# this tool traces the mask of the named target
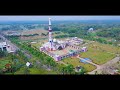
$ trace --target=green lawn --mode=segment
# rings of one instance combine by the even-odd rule
[[[93,47],[89,47],[87,52],[84,52],[80,54],[80,57],[86,58],[90,58],[94,63],[102,65],[100,64],[103,64],[112,59],[117,55],[110,53],[109,53],[100,49],[97,49]]]
[[[30,45],[34,46],[39,49],[39,48],[42,44],[42,42],[36,42],[38,43],[34,43]]]
[[[58,74],[52,71],[49,71],[42,69],[33,68],[29,68],[29,72],[30,70],[29,74]],[[25,74],[25,68],[24,67],[22,68],[13,74]]]
[[[88,46],[92,47],[97,46],[97,48],[101,50],[105,50],[106,52],[115,53],[120,52],[120,47],[113,46],[108,44],[104,44],[97,42],[95,42],[90,45]]]
[[[58,74],[52,71],[49,71],[41,69],[33,68],[28,69],[30,70],[30,74]]]
[[[97,68],[95,67],[97,66],[94,66],[88,63],[84,64],[86,63],[79,62],[79,59],[77,58],[66,58],[62,61],[66,63],[71,64],[75,67],[79,65],[85,68],[87,72],[89,72]]]
[[[11,61],[6,59],[7,58],[3,58],[1,59],[0,60],[0,69],[3,69],[5,66],[7,64]]]

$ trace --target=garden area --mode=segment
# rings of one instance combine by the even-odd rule
[[[97,66],[92,65],[88,63],[84,63],[80,62],[81,61],[77,58],[65,58],[63,61],[64,63],[73,65],[74,67],[74,68],[79,65],[80,66],[84,67],[87,72],[89,72],[97,68],[95,67]]]
[[[1,59],[0,60],[0,69],[6,68],[5,67],[5,65],[11,62],[10,61],[10,60],[5,59],[7,58],[3,58]]]
[[[120,54],[120,47],[115,46],[107,44],[103,44],[98,42],[94,42],[89,46],[92,47],[98,47],[96,48],[103,50],[101,51],[105,51],[110,53],[114,53],[115,54],[119,52]]]
[[[17,74],[15,75],[20,74],[58,74],[53,71],[48,71],[43,69],[33,68],[28,68],[28,69],[24,67],[22,68],[20,68],[20,70],[19,70],[13,74]]]
[[[110,60],[111,60],[117,56],[113,53],[115,53],[117,52],[114,52],[115,49],[116,48],[109,45],[99,43],[95,42],[94,43],[89,45],[88,47],[88,51],[86,52],[81,53],[80,56],[80,57],[85,58],[89,58],[95,63],[100,65],[105,63]]]

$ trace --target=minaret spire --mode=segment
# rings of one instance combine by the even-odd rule
[[[52,35],[51,22],[51,18],[49,18],[49,41],[51,44],[51,48],[50,48],[52,51],[52,46],[53,40],[52,39]]]

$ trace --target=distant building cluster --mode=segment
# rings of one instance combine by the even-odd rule
[[[57,61],[59,61],[65,58],[73,56],[79,54],[81,52],[86,52],[87,50],[87,48],[86,47],[80,48],[80,46],[79,45],[83,43],[83,40],[76,37],[74,37],[69,39],[63,40],[65,41],[61,40],[52,39],[52,33],[51,24],[51,20],[49,17],[49,41],[42,45],[42,47],[40,47],[40,51],[44,52],[45,53],[53,58]]]

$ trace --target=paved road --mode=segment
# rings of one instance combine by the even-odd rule
[[[69,64],[67,64],[62,61],[57,62],[63,64],[67,66]]]
[[[97,67],[96,69],[90,72],[87,73],[89,74],[95,74],[96,70],[97,72],[101,72],[102,69],[107,67],[108,66],[109,66],[118,62],[119,60],[120,62],[120,57],[115,57],[115,58],[102,65],[98,65],[90,61],[86,61],[88,60],[85,61]],[[82,59],[84,59],[78,56],[77,58]],[[111,71],[110,73],[112,73]]]
[[[7,39],[2,35],[0,33],[0,38],[4,39],[2,40],[4,41],[11,46],[13,51],[20,50],[15,44],[11,43],[11,41]]]
[[[15,45],[16,44],[11,43],[11,41],[6,38],[2,35],[0,33],[0,38],[2,38],[5,42],[6,40],[7,44],[9,44],[12,48],[13,51],[20,50],[20,48]],[[26,57],[30,59],[32,56],[33,55],[28,54],[27,51],[23,50],[22,51],[25,55]]]
[[[90,61],[86,60],[86,62],[91,64],[97,67],[98,67],[100,66]],[[85,58],[78,57],[76,58],[83,59]]]

